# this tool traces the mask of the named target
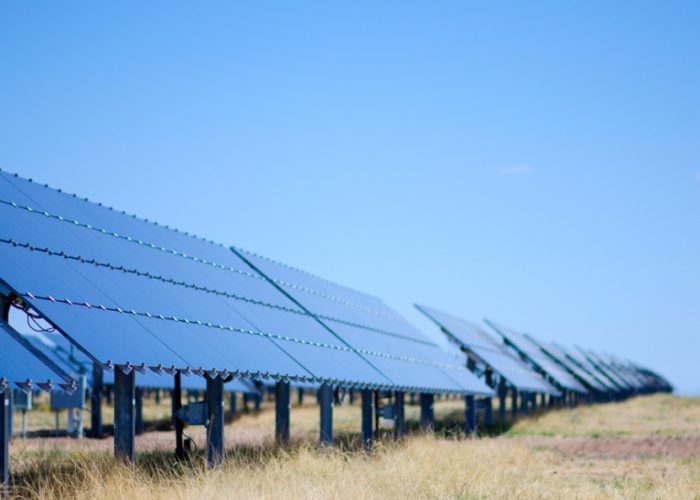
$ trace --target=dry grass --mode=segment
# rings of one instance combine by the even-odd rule
[[[618,404],[558,411],[519,422],[501,437],[474,439],[416,434],[398,443],[384,439],[370,456],[348,445],[336,450],[319,449],[313,444],[317,430],[317,408],[310,406],[293,409],[295,444],[284,450],[271,446],[272,411],[242,417],[227,429],[229,444],[234,444],[223,469],[204,473],[201,457],[188,464],[177,464],[166,450],[141,453],[136,471],[116,464],[109,456],[110,439],[99,441],[51,440],[41,443],[19,440],[13,444],[13,466],[18,472],[15,478],[17,496],[40,498],[222,498],[481,498],[700,498],[700,450],[697,446],[682,448],[680,453],[626,447],[630,440],[689,440],[700,445],[700,400],[655,395]],[[360,421],[357,407],[337,408],[335,421],[338,432],[355,431]],[[148,444],[155,441],[165,445],[161,449],[171,446],[171,433],[150,433],[140,439],[139,449],[159,449]],[[440,402],[438,414],[453,416],[463,407],[459,401]],[[591,442],[606,444],[591,449],[566,446]],[[621,445],[625,453],[614,453]]]

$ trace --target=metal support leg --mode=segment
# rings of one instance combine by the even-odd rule
[[[185,458],[184,440],[183,436],[184,432],[184,423],[176,417],[176,412],[182,408],[182,397],[181,374],[179,371],[174,374],[174,388],[172,392],[172,401],[173,423],[175,431],[176,448],[175,453],[177,458],[181,460]]]
[[[223,381],[221,377],[217,377],[213,379],[207,377],[206,399],[208,415],[207,436],[207,466],[211,468],[216,467],[222,464],[224,460],[224,420]]]
[[[505,385],[505,382],[502,378],[498,387],[499,407],[498,414],[499,422],[502,426],[505,422],[506,414],[506,397],[507,389]]]
[[[299,388],[298,391],[298,406],[300,406],[300,408],[303,404],[304,396],[304,390],[303,388]]]
[[[278,381],[275,386],[275,405],[276,411],[275,434],[275,439],[278,444],[288,444],[290,437],[290,382]]]
[[[467,435],[471,435],[475,434],[477,429],[476,406],[475,395],[467,395],[465,398],[466,407],[465,408],[465,432]]]
[[[435,419],[434,421],[434,395],[429,393],[420,393],[420,405],[421,409],[420,422],[421,428],[427,431],[432,431],[434,428]]]
[[[135,372],[132,368],[128,374],[124,373],[120,367],[115,368],[114,425],[114,451],[115,457],[133,465],[135,458]]]
[[[362,405],[362,438],[364,449],[371,449],[374,443],[374,426],[373,403],[374,396],[372,391],[369,389],[363,389],[361,393]]]
[[[96,438],[102,437],[103,433],[102,407],[103,387],[103,367],[98,363],[93,363],[93,380],[91,396],[91,437]]]
[[[237,413],[237,393],[235,392],[231,392],[230,395],[230,408],[231,418],[235,417]]]
[[[493,425],[493,412],[492,399],[493,398],[489,397],[484,400],[484,426],[487,428],[491,428]]]
[[[330,445],[333,443],[333,390],[332,386],[324,382],[320,387],[319,392],[320,414],[320,440],[321,444]]]
[[[518,392],[515,388],[511,388],[511,417],[513,421],[515,421],[517,417],[518,413]]]
[[[141,387],[136,387],[135,392],[135,431],[136,435],[140,435],[144,433],[143,406],[143,395],[144,389]]]
[[[531,398],[531,403],[532,411],[533,413],[537,411],[537,393],[532,393],[530,394]]]
[[[530,397],[530,394],[527,392],[521,391],[521,411],[522,415],[527,415],[528,413],[528,405]]]
[[[405,421],[405,393],[401,391],[395,391],[394,398],[395,423],[394,430],[394,435],[395,439],[399,439],[404,436],[406,430]]]
[[[9,490],[10,483],[9,466],[9,461],[10,457],[9,450],[9,443],[10,441],[9,428],[10,398],[11,388],[6,388],[0,395],[0,498],[5,498]]]

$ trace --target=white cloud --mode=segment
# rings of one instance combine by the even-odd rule
[[[499,170],[499,174],[506,176],[517,176],[528,175],[534,172],[534,167],[530,165],[524,164],[515,164],[508,166],[504,167]]]

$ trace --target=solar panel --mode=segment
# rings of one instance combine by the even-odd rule
[[[437,324],[448,337],[466,351],[473,353],[483,364],[491,368],[519,391],[538,392],[558,395],[559,391],[520,359],[515,356],[477,325],[455,316],[426,306],[416,305],[416,308]]]
[[[202,374],[291,380],[361,387],[470,392],[491,391],[466,371],[379,300],[280,265],[271,266],[280,288],[252,269],[237,254],[216,243],[173,230],[3,172],[0,176],[0,217],[7,223],[0,227],[0,277],[27,305],[41,314],[89,358],[106,366],[129,365],[158,371],[174,369]],[[305,307],[298,301],[301,293]]]
[[[564,389],[580,393],[586,393],[587,391],[583,385],[573,376],[553,361],[534,343],[522,334],[504,326],[498,324],[487,319],[486,323],[494,329],[504,340],[504,342],[511,346],[523,356],[546,373],[554,382],[555,384]]]
[[[173,368],[200,373],[335,383],[379,388],[392,386],[392,382],[313,318],[255,273],[227,248],[90,202],[3,172],[0,176],[0,277],[24,302],[43,315],[92,360],[107,366],[126,365],[150,367],[157,371]]]
[[[290,267],[241,249],[233,248],[235,252],[248,262],[254,271],[264,276],[280,290],[292,298],[301,307],[313,314],[327,329],[339,337],[396,384],[408,390],[420,392],[460,392],[492,394],[492,390],[454,359],[382,301],[376,297],[344,287],[300,270]]]
[[[539,346],[542,351],[549,356],[554,361],[558,363],[573,375],[586,386],[592,390],[600,392],[607,392],[607,387],[598,381],[598,380],[567,357],[565,353],[552,344],[537,339],[528,334],[525,334],[526,337]]]
[[[634,388],[634,385],[627,381],[625,377],[620,374],[604,360],[602,356],[590,350],[585,350],[586,355],[600,371],[604,372],[611,380],[623,390],[629,390]]]
[[[73,375],[82,374],[91,375],[93,362],[82,352],[76,348],[64,337],[57,333],[33,333],[23,334],[24,338],[68,373]],[[170,376],[159,375],[150,371],[136,374],[136,386],[152,389],[172,389],[174,385],[174,379]],[[249,379],[233,379],[225,384],[224,390],[228,392],[255,393],[261,392]],[[206,390],[206,380],[202,377],[193,375],[181,377],[181,388],[187,390]],[[114,371],[103,373],[103,385],[114,385]]]
[[[576,347],[576,351],[587,360],[587,361],[600,376],[600,377],[604,379],[617,391],[624,391],[628,389],[625,383],[607,369],[591,355],[591,353],[579,347]]]
[[[77,386],[77,380],[46,358],[10,326],[7,322],[0,320],[0,378],[0,392],[3,392],[13,384],[27,391],[38,388],[49,391],[61,389],[71,393]]]
[[[567,356],[566,357],[586,372],[608,391],[617,391],[620,389],[606,377],[601,374],[598,370],[587,358],[583,356],[576,350],[567,348],[555,342],[552,345]]]

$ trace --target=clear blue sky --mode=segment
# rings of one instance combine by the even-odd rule
[[[247,2],[5,2],[0,3],[0,165],[5,169],[222,242],[242,246],[384,298],[424,330],[433,330],[411,307],[419,301],[476,320],[486,316],[544,338],[605,350],[643,362],[669,376],[682,393],[700,393],[700,2]]]

